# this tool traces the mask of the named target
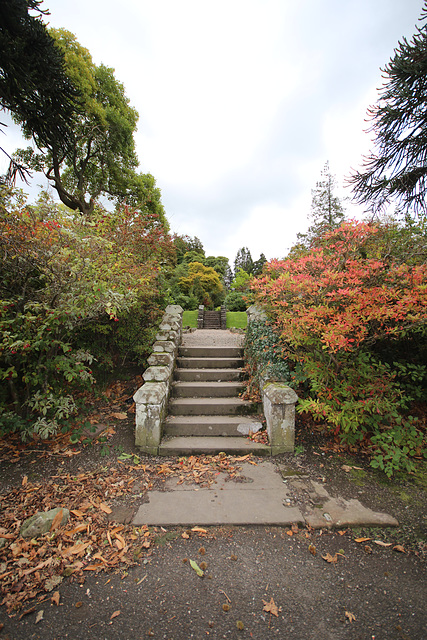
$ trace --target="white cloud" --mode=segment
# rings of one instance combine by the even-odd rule
[[[298,232],[306,229],[312,189],[327,159],[340,182],[369,149],[369,137],[364,133],[366,108],[376,100],[381,80],[380,68],[387,63],[400,37],[412,35],[423,5],[422,0],[360,0],[356,2],[305,0],[147,0],[122,0],[119,6],[114,0],[46,0],[52,26],[65,28],[75,33],[79,42],[90,50],[95,62],[113,67],[140,119],[136,140],[141,169],[155,175],[173,231],[199,236],[210,254],[234,256],[238,248],[247,245],[256,259],[261,251],[270,257],[284,255]]]

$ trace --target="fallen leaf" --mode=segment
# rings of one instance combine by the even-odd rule
[[[401,553],[405,553],[405,550],[403,546],[401,545],[396,545],[393,547],[393,551],[394,550]]]
[[[87,530],[87,525],[82,523],[82,524],[76,526],[76,527],[71,530],[64,531],[64,535],[68,536],[66,537],[71,537],[75,535],[76,533],[80,533]]]
[[[275,603],[273,597],[271,597],[270,602],[265,602],[267,601],[263,600],[264,605],[263,610],[277,617],[278,617],[279,611],[281,611],[281,608],[278,608]]]
[[[43,619],[44,615],[44,610],[39,610],[36,616],[35,622],[36,624],[40,622]]]
[[[115,418],[120,420],[124,420],[127,419],[127,413],[116,412],[112,412],[114,413],[111,413],[111,416]]]
[[[119,610],[116,611],[111,615],[110,620],[111,620],[120,615],[121,611]]]
[[[356,619],[355,615],[350,612],[346,611],[345,612],[345,617],[348,618],[349,622],[351,623],[356,620]]]
[[[207,530],[197,526],[194,527],[190,530],[194,532],[205,533],[206,535],[207,531]]]
[[[352,467],[348,465],[342,465],[341,468],[342,469],[347,473],[351,471],[352,469]]]
[[[99,506],[100,509],[107,514],[111,514],[112,513],[112,509],[106,504],[102,502],[101,502]]]
[[[294,534],[296,534],[300,531],[299,530],[298,524],[294,523],[295,524],[292,524],[291,528]]]
[[[362,538],[358,538],[354,539],[356,543],[360,543],[365,542],[371,540],[371,538],[369,537],[360,537]]]
[[[76,510],[78,509],[74,510],[71,510],[71,514],[72,512],[75,516],[79,517],[83,517],[84,516],[84,512],[80,510]]]
[[[52,532],[56,530],[61,524],[63,516],[63,509],[60,509],[60,510],[56,515],[53,520],[50,528],[50,532]]]
[[[310,544],[308,548],[309,552],[314,556],[316,556],[317,552],[316,548],[315,546]]]
[[[183,532],[181,536],[181,537],[185,539],[189,539],[190,537],[190,536],[187,532]]]
[[[52,604],[54,604],[57,606],[59,606],[60,598],[60,594],[57,590],[52,596],[51,599]]]
[[[75,603],[75,608],[79,608],[83,606],[83,602],[81,601],[79,601]]]
[[[286,533],[288,536],[293,536],[293,531],[291,530],[287,530]]]
[[[27,485],[28,481],[28,477],[29,476],[25,475],[22,480],[22,485],[23,487]]]
[[[203,577],[204,576],[204,572],[202,570],[195,561],[194,561],[190,559],[190,564],[194,571],[196,572],[199,577]]]
[[[327,553],[326,555],[322,555],[322,557],[326,562],[331,563],[336,563],[338,559],[338,554],[335,554],[333,557],[331,554]]]
[[[387,543],[380,540],[375,540],[374,543],[378,545],[383,547],[387,547],[392,546],[392,543]]]
[[[62,557],[66,557],[70,555],[79,555],[85,551],[85,550],[90,544],[89,542],[85,543],[80,542],[67,549],[63,551],[62,552]]]
[[[45,585],[44,586],[46,591],[50,592],[51,591],[63,581],[63,577],[59,575],[53,575],[45,581]]]

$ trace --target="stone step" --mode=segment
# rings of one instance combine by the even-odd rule
[[[218,398],[172,398],[169,402],[169,415],[209,415],[213,416],[218,415],[247,415],[256,412],[258,408],[256,404],[236,398],[222,397]]]
[[[178,352],[180,356],[195,358],[242,358],[243,350],[239,347],[209,346],[211,347],[189,346],[180,346]]]
[[[240,392],[244,389],[245,385],[240,382],[226,382],[198,381],[184,382],[180,381],[172,383],[172,396],[176,398],[178,397],[195,398],[211,398],[234,397],[238,396]]]
[[[215,455],[221,452],[236,455],[253,453],[255,455],[271,455],[270,446],[250,441],[249,439],[241,437],[173,437],[162,442],[159,448],[159,455],[169,456],[174,455],[183,455],[187,456],[191,455],[210,454]]]
[[[256,433],[260,428],[261,424],[255,417],[247,416],[168,416],[165,422],[164,429],[164,434],[168,436],[196,436],[200,437],[219,436],[223,437],[230,436],[237,437],[245,436],[251,432]]]
[[[220,369],[229,368],[235,369],[243,366],[243,359],[235,357],[177,357],[177,364],[178,368],[187,368],[194,369],[201,368],[211,369],[216,368]]]
[[[242,377],[242,369],[221,369],[175,369],[174,375],[176,380],[181,381],[239,381]]]

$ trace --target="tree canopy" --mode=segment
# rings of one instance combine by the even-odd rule
[[[93,62],[89,51],[80,44],[73,34],[63,29],[52,29],[51,33],[55,40],[57,48],[64,58],[67,78],[80,92],[80,111],[74,115],[72,137],[66,152],[54,145],[46,145],[43,140],[37,141],[38,153],[30,148],[16,155],[36,170],[41,170],[52,183],[63,203],[71,209],[86,214],[92,214],[98,197],[105,196],[116,204],[126,204],[136,207],[146,207],[161,218],[163,223],[167,226],[163,208],[160,201],[160,191],[156,188],[153,176],[137,173],[138,161],[135,150],[134,135],[138,118],[138,112],[130,105],[123,86],[115,77],[114,70],[102,64],[97,67]],[[29,139],[32,134],[31,128],[24,126],[24,132]]]
[[[427,169],[427,24],[422,25],[409,42],[405,37],[398,44],[393,57],[383,70],[385,81],[376,104],[369,109],[368,113],[372,123],[370,130],[375,136],[374,149],[370,155],[364,159],[363,170],[354,173],[350,180],[353,185],[355,201],[368,206],[374,213],[383,210],[389,203],[393,202],[403,209],[424,217],[426,213]],[[420,20],[425,21],[427,17],[427,3],[425,2]]]
[[[55,148],[59,154],[64,153],[71,141],[73,120],[75,112],[78,107],[78,92],[65,72],[63,54],[57,47],[41,18],[41,14],[48,13],[40,8],[41,0],[3,0],[0,4],[0,105],[1,109],[10,111],[15,120],[22,124],[24,130],[32,136],[39,147]],[[25,180],[25,166],[13,160],[6,179],[13,180],[18,172]],[[31,16],[28,11],[33,11],[39,15]]]

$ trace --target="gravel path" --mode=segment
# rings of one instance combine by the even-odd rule
[[[244,336],[240,334],[234,333],[228,330],[202,329],[197,329],[197,330],[183,334],[182,346],[223,346],[238,347],[243,346]]]

